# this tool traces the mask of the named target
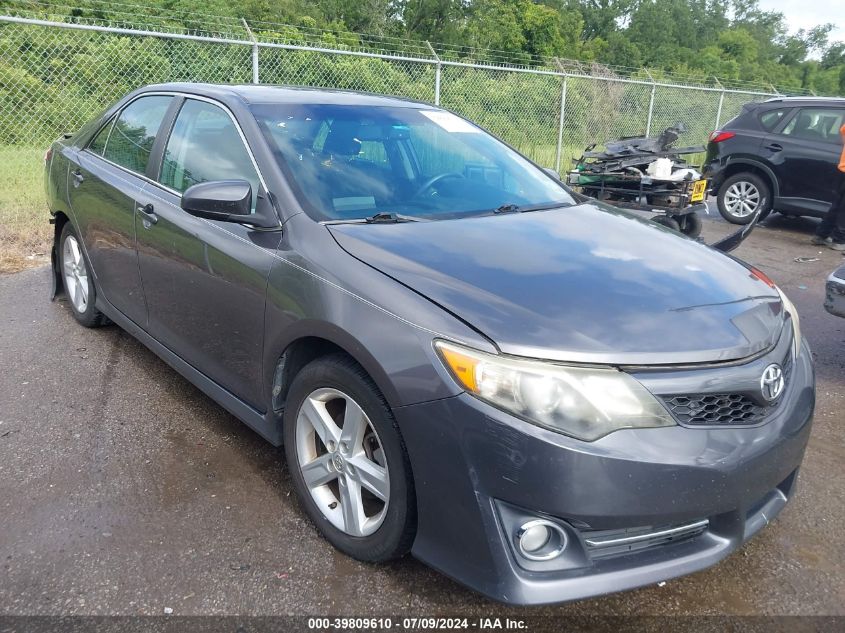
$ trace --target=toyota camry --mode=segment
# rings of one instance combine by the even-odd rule
[[[793,495],[814,409],[814,369],[794,305],[765,274],[738,259],[605,203],[584,198],[494,136],[452,112],[424,103],[361,93],[262,86],[164,84],[133,91],[77,132],[55,142],[46,154],[46,185],[55,237],[53,252],[54,294],[63,293],[77,322],[89,328],[115,322],[226,409],[284,452],[300,505],[319,531],[339,550],[362,561],[384,561],[409,554],[491,598],[521,604],[567,601],[662,581],[714,565],[774,519]]]

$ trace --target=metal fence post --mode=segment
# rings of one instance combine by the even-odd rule
[[[559,67],[563,73],[561,85],[560,107],[559,120],[556,151],[555,166],[556,173],[560,174],[562,154],[562,147],[564,123],[566,107],[567,90],[568,84],[568,76],[562,68],[560,62],[556,60]]]
[[[646,68],[645,71],[649,78],[652,84],[648,111],[647,118],[645,135],[647,138],[650,134],[650,131],[652,123],[654,103],[655,99],[656,89],[656,84],[650,72]]]
[[[720,124],[725,94],[725,90],[723,85],[719,82],[718,78],[714,77],[714,80],[717,86],[717,87],[721,88],[718,104],[714,129],[718,129]]]
[[[427,40],[425,42],[436,61],[435,70],[435,86],[434,101],[435,105],[440,105],[441,72],[442,65],[439,57],[430,42]]]
[[[248,24],[244,18],[240,18],[249,37],[252,41],[252,82],[256,84],[260,83],[259,78],[259,54],[258,43]]]

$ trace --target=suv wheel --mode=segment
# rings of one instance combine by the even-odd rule
[[[287,463],[299,500],[315,525],[336,548],[356,559],[368,562],[378,562],[400,557],[409,551],[416,529],[416,502],[409,460],[392,412],[375,384],[359,365],[344,355],[332,355],[311,362],[297,374],[290,388],[284,415],[284,441]]]
[[[751,222],[755,214],[760,210],[760,221],[771,213],[772,203],[770,188],[766,182],[756,174],[748,172],[742,172],[734,175],[725,180],[718,193],[717,200],[719,210],[722,216],[730,222],[737,224],[747,224]]]

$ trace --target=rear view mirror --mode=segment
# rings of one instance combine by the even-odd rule
[[[244,180],[223,180],[199,183],[188,188],[182,195],[181,206],[187,213],[203,218],[231,222],[244,222],[251,214],[252,192],[250,183]]]

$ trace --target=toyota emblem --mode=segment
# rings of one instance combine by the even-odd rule
[[[777,364],[770,364],[764,371],[761,378],[761,391],[763,396],[767,401],[771,402],[777,399],[781,394],[784,388],[785,384],[782,367]]]

